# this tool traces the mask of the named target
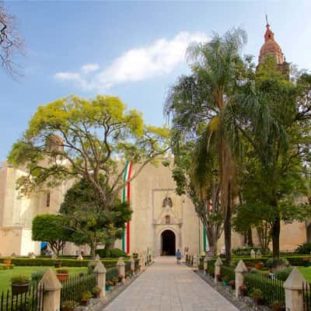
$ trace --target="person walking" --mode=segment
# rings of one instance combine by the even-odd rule
[[[180,264],[181,257],[182,257],[181,253],[179,249],[178,248],[176,254],[177,264]]]

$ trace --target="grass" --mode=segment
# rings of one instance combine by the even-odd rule
[[[6,270],[0,270],[0,293],[5,290],[9,289],[10,287],[10,278],[14,276],[25,275],[30,277],[32,272],[39,271],[45,271],[49,268],[55,269],[54,267],[38,266],[22,266],[18,267],[14,267],[14,269]],[[64,269],[68,269],[70,275],[75,275],[81,272],[87,272],[87,268],[85,267],[63,267]]]
[[[311,283],[311,267],[299,267],[300,272],[301,272],[306,280],[310,283]]]

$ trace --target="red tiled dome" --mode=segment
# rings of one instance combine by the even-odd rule
[[[259,59],[259,63],[263,62],[266,56],[270,55],[275,56],[278,65],[279,64],[283,64],[285,60],[281,49],[279,45],[275,40],[274,37],[274,33],[271,31],[269,23],[266,26],[265,41],[265,42],[261,48],[260,51]]]

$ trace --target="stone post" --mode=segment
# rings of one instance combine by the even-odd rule
[[[262,256],[262,254],[260,250],[258,249],[257,253],[256,254],[256,258],[261,258]]]
[[[220,257],[218,257],[215,263],[215,275],[214,280],[216,284],[218,281],[217,279],[218,275],[221,275],[221,266],[223,265],[222,261]]]
[[[124,283],[125,279],[125,264],[122,257],[120,257],[116,265],[117,266],[118,274],[118,275],[121,279],[122,283]]]
[[[98,261],[94,269],[94,272],[97,276],[97,285],[101,290],[100,294],[100,298],[104,298],[106,295],[106,269],[101,261]]]
[[[244,275],[248,270],[243,260],[240,260],[236,268],[235,269],[235,296],[238,297],[239,297],[240,293],[240,286],[244,285]]]
[[[206,255],[204,258],[203,265],[204,275],[208,274],[207,273],[208,263],[208,258]]]
[[[134,274],[135,268],[135,261],[133,257],[131,256],[129,261],[130,263],[130,268],[132,273]]]
[[[141,251],[140,256],[140,260],[141,270],[144,271],[145,269],[145,260],[144,255]]]
[[[292,271],[283,285],[285,292],[286,311],[302,311],[304,310],[303,301],[303,297],[302,293],[303,285],[306,281],[301,274],[297,268],[295,267]]]
[[[55,272],[51,269],[48,269],[44,274],[39,284],[39,286],[43,286],[44,290],[43,299],[43,310],[46,311],[59,311],[60,309],[60,298],[62,285],[61,284],[56,276]]]
[[[198,270],[198,260],[199,260],[197,255],[194,255],[193,258],[193,266],[194,270]]]
[[[251,259],[252,258],[256,258],[256,253],[253,248],[250,252]]]

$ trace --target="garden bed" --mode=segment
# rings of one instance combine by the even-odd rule
[[[20,267],[16,267],[15,265],[14,269],[6,270],[1,270],[0,273],[0,293],[9,289],[10,287],[10,282],[11,278],[15,276],[24,275],[28,277],[30,277],[33,272],[40,271],[45,271],[49,268],[55,269],[54,266],[46,267],[48,266],[40,266],[24,267],[26,266]],[[78,274],[82,272],[87,272],[87,268],[83,267],[68,267],[69,273],[70,275],[74,275]]]

